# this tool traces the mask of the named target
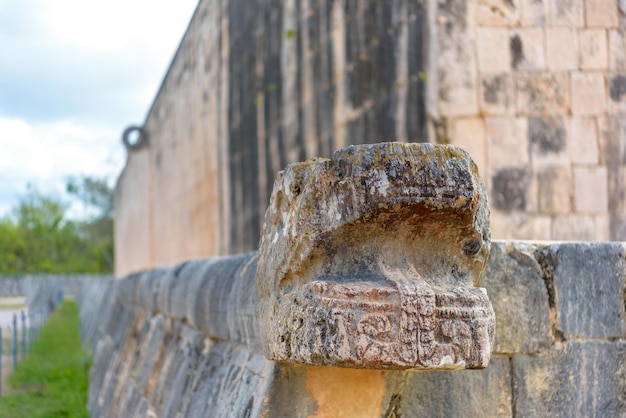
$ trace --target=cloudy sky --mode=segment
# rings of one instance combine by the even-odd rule
[[[83,174],[115,178],[123,166],[126,155],[120,140],[122,131],[127,125],[142,123],[196,6],[198,0],[0,0],[0,216],[7,213],[30,183],[40,191],[62,195],[66,177]]]

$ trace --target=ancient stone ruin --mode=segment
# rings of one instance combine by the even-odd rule
[[[494,335],[495,317],[485,290],[477,287],[490,249],[489,216],[485,187],[475,165],[467,153],[453,146],[435,146],[428,144],[383,143],[350,147],[338,150],[332,159],[317,159],[290,165],[278,174],[266,216],[260,246],[257,276],[260,304],[260,325],[264,351],[271,360],[318,365],[385,369],[478,368],[487,367]]]
[[[92,417],[339,417],[490,416],[622,416],[626,410],[626,313],[626,248],[623,243],[555,243],[489,242],[489,212],[484,186],[468,153],[454,147],[423,144],[384,143],[343,148],[330,159],[317,159],[290,165],[277,176],[258,252],[188,261],[171,267],[138,272],[119,280],[86,280],[76,296],[80,304],[82,335],[93,355],[88,404]]]

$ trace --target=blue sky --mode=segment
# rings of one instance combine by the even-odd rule
[[[42,192],[62,195],[67,176],[83,175],[107,176],[114,180],[123,166],[126,156],[120,141],[121,132],[127,125],[142,123],[196,6],[198,0],[109,0],[105,2],[90,0],[0,0],[0,216],[7,213],[30,183]]]

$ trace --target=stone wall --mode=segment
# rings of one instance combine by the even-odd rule
[[[107,280],[112,278],[112,275],[80,274],[37,274],[33,275],[28,275],[0,276],[0,297],[24,296],[29,309],[48,308],[51,302],[56,301],[59,294],[68,295],[75,295],[83,282],[92,281]]]
[[[121,276],[140,269],[167,265],[193,258],[255,250],[275,173],[288,163],[312,157],[329,157],[333,150],[349,144],[399,140],[450,143],[464,147],[473,156],[488,184],[492,210],[492,231],[495,238],[535,239],[626,240],[626,46],[626,6],[623,0],[303,0],[201,0],[144,123],[149,145],[130,154],[116,190],[116,273]]]
[[[137,269],[168,265],[195,257],[236,253],[256,249],[262,221],[276,173],[289,163],[315,157],[330,157],[333,151],[346,145],[391,140],[426,141],[425,79],[423,56],[425,8],[418,0],[379,1],[287,0],[250,1],[238,0],[201,0],[144,124],[150,145],[130,154],[116,190],[116,273],[121,276]]]
[[[437,58],[430,63],[429,72],[436,80],[430,93],[434,140],[451,143],[466,148],[477,162],[489,186],[492,211],[492,232],[495,238],[558,240],[625,240],[626,233],[626,2],[618,0],[476,0],[472,1],[439,1],[437,14],[433,18],[437,42],[430,45]]]
[[[255,278],[258,253],[188,262],[172,267],[136,273],[121,280],[87,281],[78,294],[83,337],[93,349],[94,361],[90,379],[89,408],[93,417],[128,416],[250,417],[265,416],[336,416],[375,417],[406,416],[623,416],[626,412],[626,246],[621,243],[587,243],[539,244],[500,241],[492,243],[490,257],[480,286],[486,287],[497,317],[495,346],[489,366],[485,370],[415,372],[347,369],[279,364],[267,360],[260,351]]]

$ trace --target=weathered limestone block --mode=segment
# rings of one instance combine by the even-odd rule
[[[565,339],[596,338],[623,338],[626,334],[626,316],[624,302],[626,287],[626,246],[618,241],[607,243],[563,243],[550,245],[540,251],[539,259],[552,286],[551,292],[556,311],[555,326]]]
[[[460,373],[444,373],[437,371],[428,371],[408,374],[406,389],[401,396],[401,406],[402,416],[415,417],[513,417],[512,399],[510,359],[505,357],[492,357],[488,368]],[[459,394],[468,394],[463,397]]]
[[[490,298],[497,316],[496,335],[493,353],[503,353],[507,354],[536,352],[551,346],[553,342],[550,331],[550,305],[541,267],[534,256],[536,249],[534,245],[522,242],[502,242],[494,241],[491,245],[491,252],[483,276],[482,283],[490,291]]]
[[[257,274],[257,287],[259,291],[261,339],[267,357],[275,361],[360,368],[400,369],[447,368],[483,368],[488,363],[494,336],[495,316],[485,290],[477,287],[490,250],[489,215],[485,187],[474,163],[466,152],[456,147],[425,144],[383,143],[344,148],[337,151],[332,159],[315,159],[289,166],[277,175],[261,238]]]
[[[543,417],[623,417],[626,410],[626,343],[622,341],[609,342],[608,341],[569,342],[564,350],[555,349],[542,355],[517,355],[512,358],[513,385],[517,393],[514,399],[514,409],[524,416]]]

